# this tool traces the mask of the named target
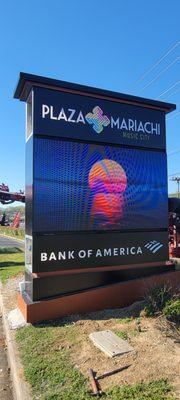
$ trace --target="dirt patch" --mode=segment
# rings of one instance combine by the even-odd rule
[[[109,386],[126,384],[133,384],[142,381],[148,382],[152,380],[163,378],[168,378],[175,387],[176,391],[180,394],[180,385],[179,381],[180,367],[180,347],[178,343],[174,343],[174,339],[166,337],[158,328],[156,319],[141,318],[140,326],[141,332],[138,331],[137,322],[135,318],[129,322],[123,322],[119,319],[131,315],[137,315],[137,310],[142,307],[142,303],[137,303],[132,306],[124,309],[112,311],[112,310],[101,313],[91,314],[90,318],[82,319],[75,322],[77,335],[79,339],[77,344],[74,345],[72,351],[72,360],[78,369],[87,376],[87,372],[88,368],[92,368],[99,376],[109,371],[129,365],[131,366],[118,373],[100,380],[102,390],[105,390]],[[116,357],[112,359],[108,357],[93,345],[89,338],[89,334],[94,331],[106,330],[107,329],[117,332],[124,332],[128,341],[134,348],[135,352]]]

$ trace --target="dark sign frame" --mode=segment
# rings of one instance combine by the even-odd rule
[[[120,266],[138,264],[145,267],[147,263],[157,264],[168,261],[168,245],[167,212],[164,217],[165,222],[161,229],[137,229],[133,231],[101,232],[74,232],[64,233],[49,231],[41,233],[35,229],[35,220],[36,195],[34,183],[34,173],[36,160],[34,156],[36,143],[34,138],[60,139],[87,143],[105,144],[127,148],[134,148],[146,151],[151,150],[166,153],[165,114],[175,109],[175,105],[166,103],[88,87],[28,74],[21,73],[18,85],[14,97],[27,102],[26,155],[26,290],[34,300],[33,281],[36,273],[48,274],[57,271],[72,271],[73,275],[77,269],[82,268],[82,274],[84,269],[99,268],[109,267],[109,272],[113,266]],[[39,285],[43,286],[43,279]],[[41,258],[44,252],[44,260]]]

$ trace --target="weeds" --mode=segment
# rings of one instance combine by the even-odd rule
[[[178,300],[178,298],[176,299],[172,299],[168,301],[163,309],[163,313],[166,317],[169,320],[177,324],[178,325],[180,325],[180,297]]]
[[[167,303],[169,301],[173,299],[174,295],[173,289],[168,284],[164,284],[162,285],[154,287],[148,290],[145,300],[145,315],[148,317],[152,317],[163,311],[163,309]]]
[[[119,330],[115,330],[114,333],[119,337],[124,340],[127,340],[128,338],[127,332]]]

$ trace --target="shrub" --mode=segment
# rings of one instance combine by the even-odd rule
[[[163,307],[163,312],[167,319],[171,321],[176,323],[176,324],[180,325],[180,298],[178,299],[173,299],[167,302],[164,308]]]
[[[152,287],[154,288],[149,289],[146,295],[145,300],[145,315],[149,317],[151,317],[158,313],[162,311],[165,306],[167,302],[173,299],[174,295],[173,289],[167,284],[163,284],[163,285]]]

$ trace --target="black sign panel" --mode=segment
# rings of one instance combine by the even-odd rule
[[[100,99],[83,95],[67,93],[55,90],[40,88],[34,88],[34,134],[39,134],[86,141],[91,141],[142,147],[144,148],[165,149],[166,145],[165,140],[165,131],[164,112],[144,107],[107,100]]]
[[[33,272],[38,272],[73,269],[84,268],[98,266],[107,266],[133,264],[139,264],[149,262],[156,262],[168,259],[168,232],[164,232],[108,233],[102,233],[96,234],[92,233],[84,234],[54,235],[34,236],[34,241],[33,245],[34,253],[34,263]]]

